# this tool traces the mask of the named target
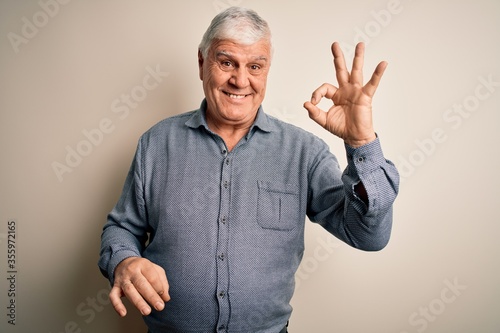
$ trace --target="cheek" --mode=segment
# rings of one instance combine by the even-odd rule
[[[205,73],[204,79],[203,81],[203,85],[205,93],[206,94],[208,94],[213,95],[213,91],[216,90],[217,90],[218,84],[213,75]]]
[[[216,66],[212,66],[209,68],[204,72],[206,84],[212,89],[220,87],[228,80],[229,80],[229,75],[226,73],[222,71]]]
[[[264,79],[259,79],[253,82],[253,89],[258,93],[262,95],[264,94],[266,90],[266,85],[267,81],[264,77]]]

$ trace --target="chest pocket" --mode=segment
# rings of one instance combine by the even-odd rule
[[[258,200],[257,219],[258,223],[262,228],[287,231],[292,229],[299,224],[300,216],[300,203],[299,186],[292,184],[285,184],[270,182],[258,181]]]

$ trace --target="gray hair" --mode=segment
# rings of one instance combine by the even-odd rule
[[[233,40],[245,45],[250,45],[263,39],[267,39],[271,45],[271,33],[268,24],[254,10],[238,7],[230,7],[215,16],[202,39],[199,49],[203,56],[206,58],[210,47],[215,40]]]

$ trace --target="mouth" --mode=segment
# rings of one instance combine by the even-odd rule
[[[224,94],[228,96],[232,99],[236,100],[240,100],[250,95],[251,94],[234,94],[224,91],[223,92]]]

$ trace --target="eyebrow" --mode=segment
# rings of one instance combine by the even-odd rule
[[[228,58],[233,58],[233,55],[229,52],[223,50],[217,52],[216,55],[217,58],[223,56],[230,57]],[[252,61],[268,61],[268,59],[266,56],[260,55],[262,56],[257,56],[252,58]]]

